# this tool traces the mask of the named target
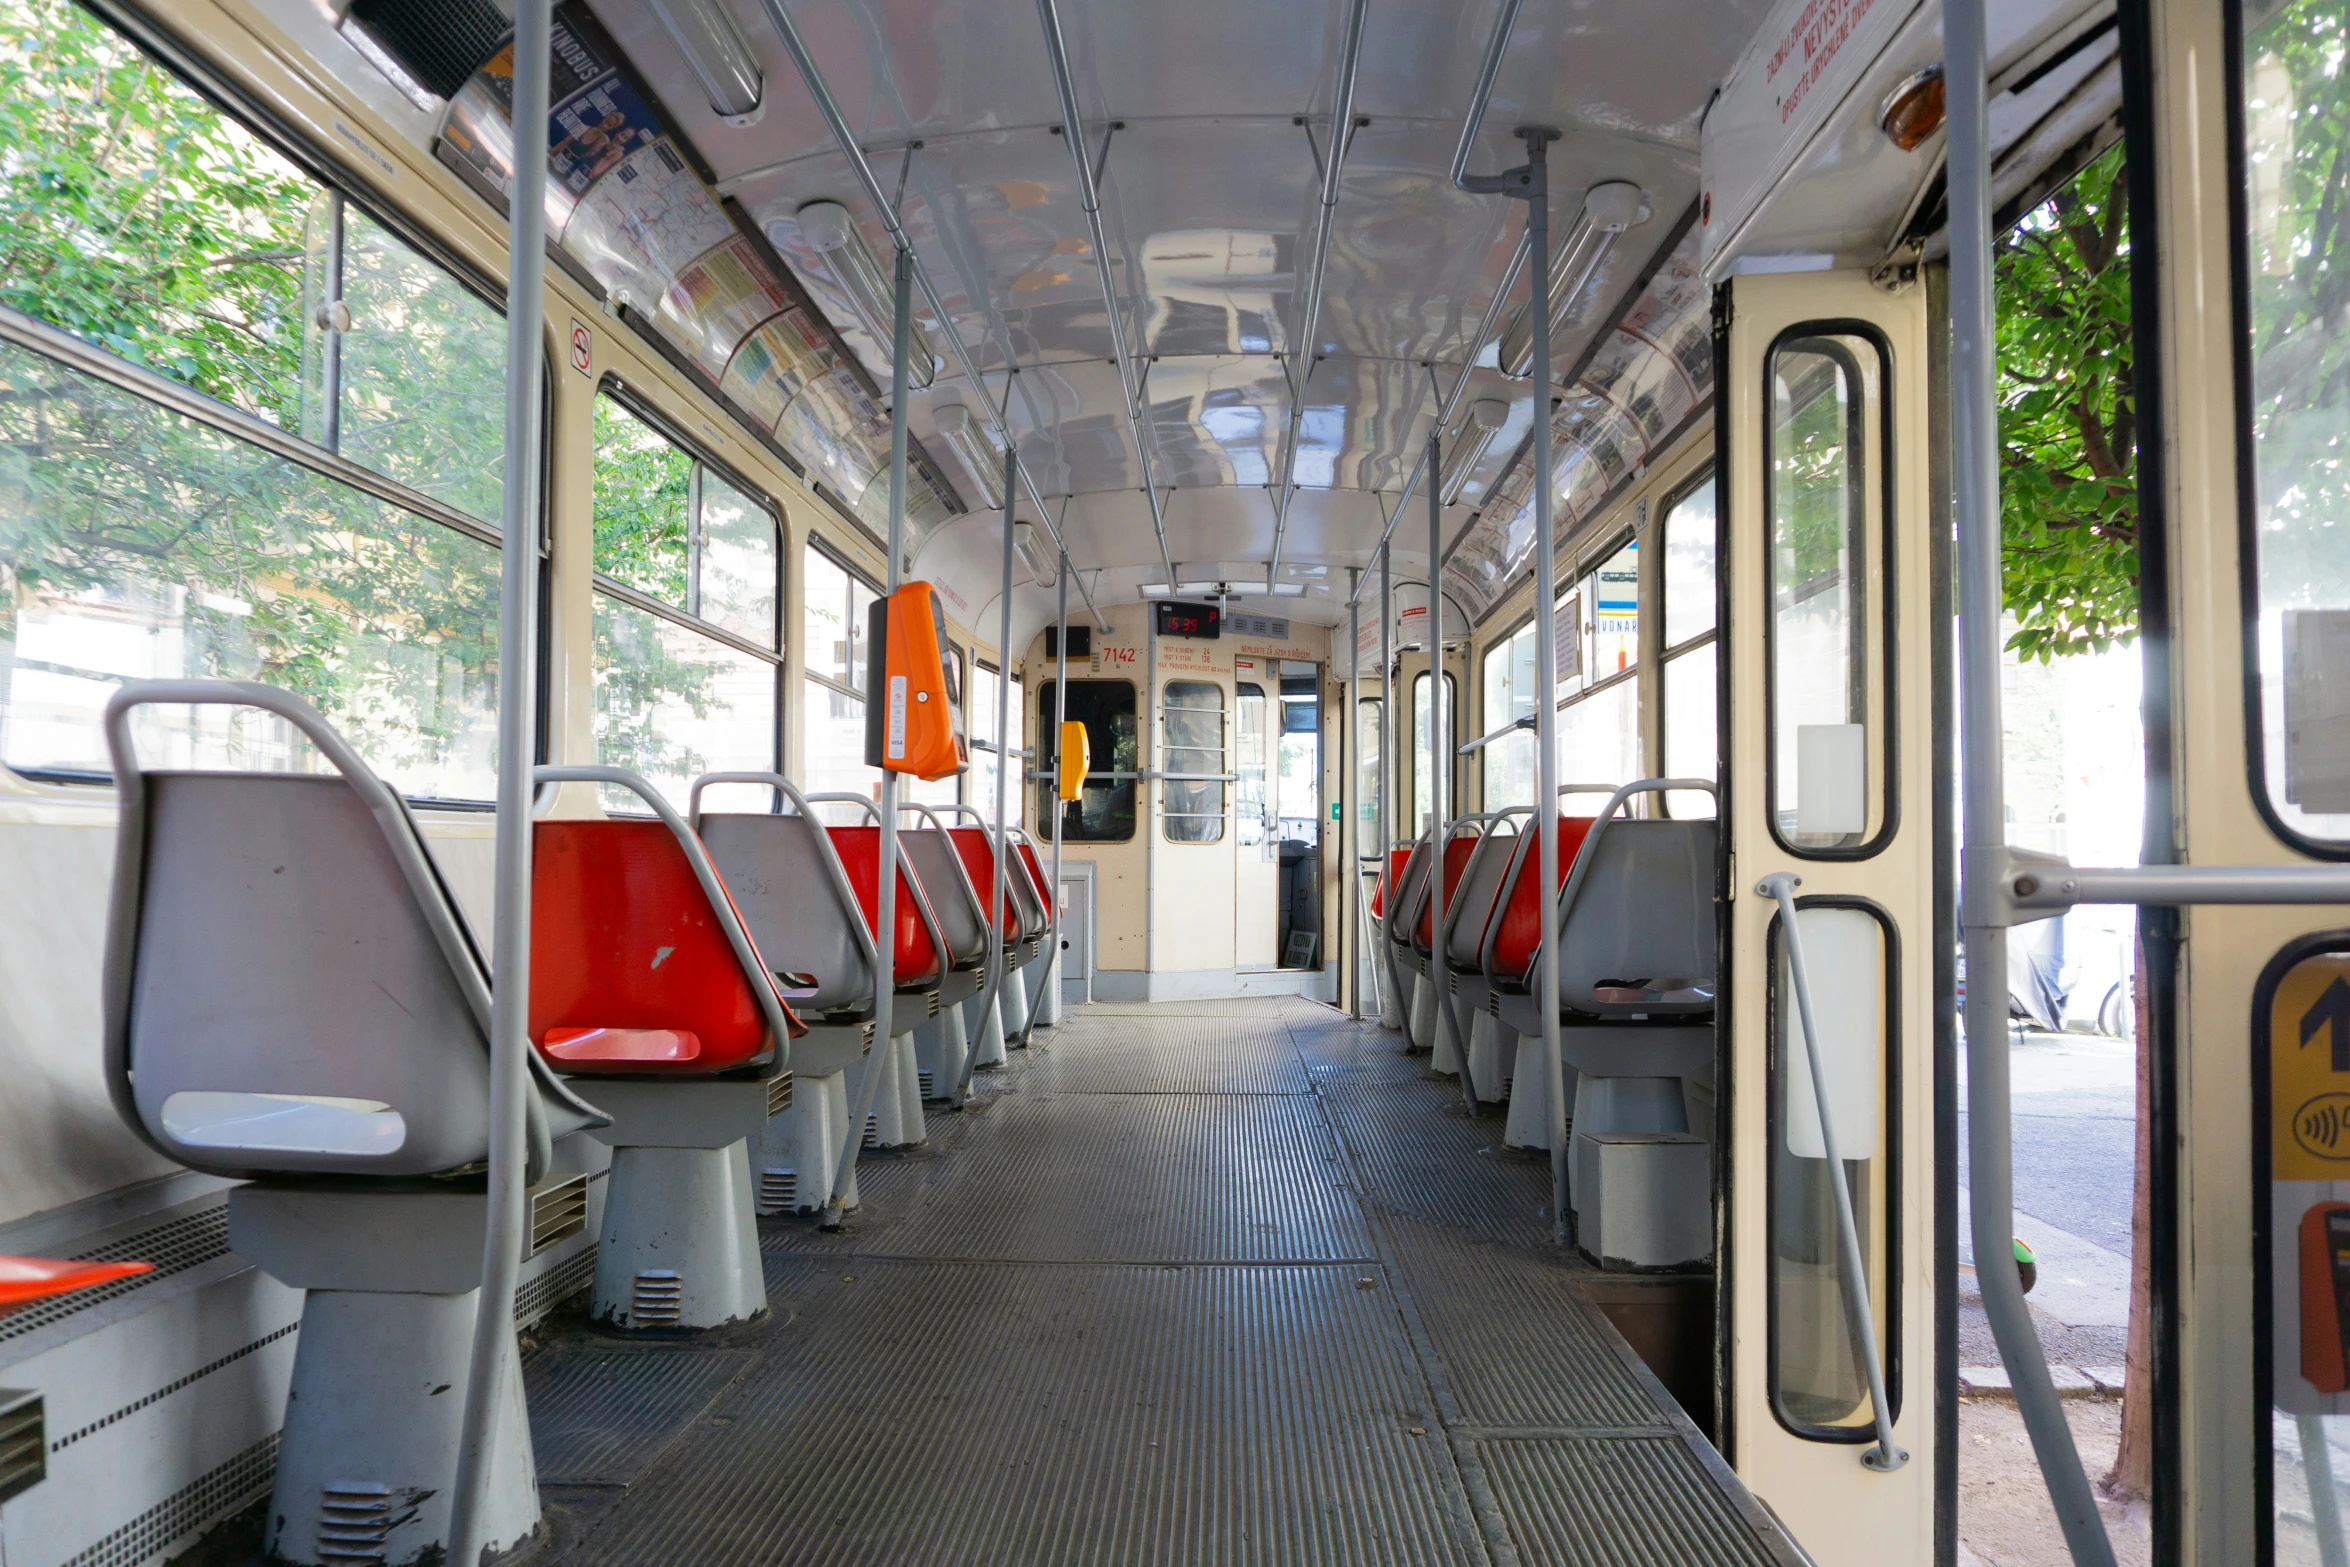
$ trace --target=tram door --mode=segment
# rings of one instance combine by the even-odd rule
[[[1279,713],[1277,664],[1267,659],[1235,659],[1236,703],[1236,775],[1235,966],[1240,969],[1271,969],[1280,962],[1280,864],[1277,748]]]
[[[1858,271],[1741,277],[1729,281],[1721,552],[1727,582],[1723,670],[1727,1040],[1723,1116],[1725,1450],[1738,1471],[1824,1565],[1932,1560],[1938,1466],[1935,1342],[1935,908],[1932,591],[1925,286],[1886,293]],[[1909,1460],[1888,1473],[1862,1464],[1876,1437],[1870,1391],[1847,1315],[1831,1179],[1848,1183],[1897,1444]],[[1756,887],[1775,872],[1798,876],[1798,929],[1815,1004],[1817,1056],[1841,1170],[1832,1170],[1795,1013],[1778,910]]]

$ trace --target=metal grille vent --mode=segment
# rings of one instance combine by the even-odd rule
[[[300,1324],[296,1320],[155,1390],[112,1412],[54,1440],[47,1449],[53,1454],[59,1452],[249,1356],[298,1332]],[[0,1494],[6,1490],[0,1483]]]
[[[43,1400],[38,1392],[0,1389],[0,1503],[39,1484],[46,1474],[46,1449]]]
[[[154,1265],[152,1272],[18,1308],[0,1319],[0,1341],[11,1339],[227,1254],[227,1213],[225,1199],[211,1207],[182,1215],[119,1240],[73,1254],[71,1261],[147,1261]]]
[[[794,1089],[793,1074],[787,1070],[770,1079],[768,1085],[768,1115],[772,1117],[791,1107],[793,1103]]]
[[[877,1147],[879,1143],[878,1126],[878,1116],[868,1115],[866,1122],[862,1141],[862,1145],[867,1148]]]
[[[530,1233],[523,1256],[525,1261],[584,1229],[587,1215],[587,1175],[576,1174],[544,1184],[531,1194]]]
[[[319,1556],[327,1562],[382,1563],[392,1525],[393,1500],[390,1488],[381,1482],[339,1480],[328,1483],[322,1490],[317,1535]]]
[[[1233,614],[1225,617],[1224,628],[1235,635],[1285,640],[1290,634],[1290,622],[1286,619],[1251,615]]]
[[[935,1080],[933,1071],[924,1070],[918,1073],[918,1088],[921,1099],[929,1099],[934,1097],[934,1084]]]
[[[596,1250],[590,1247],[523,1284],[517,1294],[515,1316],[517,1327],[526,1326],[561,1302],[589,1288],[592,1284]]]
[[[794,1169],[772,1167],[762,1170],[759,1184],[758,1199],[760,1207],[771,1210],[784,1210],[794,1206],[797,1193],[797,1177]]]
[[[642,1270],[635,1275],[630,1311],[632,1326],[676,1325],[682,1318],[682,1277],[676,1270]]]
[[[167,1547],[264,1494],[272,1483],[280,1437],[274,1432],[69,1558],[63,1567],[133,1567],[153,1559]]]

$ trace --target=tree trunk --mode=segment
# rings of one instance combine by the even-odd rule
[[[2135,1147],[2131,1234],[2132,1242],[2124,1391],[2121,1430],[2115,1463],[2101,1483],[2107,1494],[2127,1500],[2150,1496],[2152,1465],[2152,1355],[2150,1309],[2151,1283],[2151,1088],[2150,1011],[2143,942],[2136,943],[2132,981],[2135,1051]]]

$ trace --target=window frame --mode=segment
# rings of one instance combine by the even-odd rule
[[[776,574],[773,621],[775,645],[770,648],[612,577],[591,564],[591,594],[600,594],[747,656],[770,663],[774,707],[767,752],[772,769],[780,774],[785,764],[785,735],[788,729],[789,640],[787,630],[789,533],[783,509],[762,486],[751,482],[730,465],[715,460],[653,402],[614,371],[600,377],[592,396],[609,398],[695,464],[689,482],[688,599],[699,604],[701,472],[707,467],[747,500],[765,510],[775,530]],[[594,453],[590,451],[591,513]]]
[[[2230,351],[2233,371],[2239,625],[2247,784],[2253,808],[2274,838],[2295,852],[2320,861],[2350,862],[2350,838],[2316,838],[2287,824],[2274,806],[2265,750],[2268,738],[2259,651],[2260,591],[2259,516],[2249,225],[2249,174],[2244,76],[2247,63],[2247,41],[2241,4],[2222,4],[2229,269]],[[2141,442],[2139,473],[2141,517],[2161,506],[2159,443]],[[2169,774],[2169,747],[2149,724],[2147,753],[2151,791],[2154,768]],[[2158,618],[2168,613],[2159,596],[2142,591],[2142,630],[2159,636]],[[2140,365],[2141,386],[2152,380],[2153,365]],[[2149,557],[2144,567],[2150,578],[2160,567]]]
[[[1868,914],[1879,926],[1885,963],[1885,1032],[1882,1095],[1878,1110],[1884,1148],[1884,1200],[1873,1220],[1884,1250],[1882,1274],[1892,1287],[1871,1294],[1872,1305],[1881,1293],[1885,1318],[1879,1349],[1891,1421],[1897,1426],[1902,1406],[1901,1217],[1902,1200],[1901,953],[1899,930],[1889,912],[1871,899],[1852,895],[1797,897],[1796,909],[1846,909]],[[1778,1024],[1783,1002],[1778,978],[1784,946],[1783,914],[1771,911],[1764,936],[1765,1001],[1764,1154],[1764,1237],[1761,1259],[1765,1280],[1765,1399],[1777,1424],[1800,1440],[1836,1445],[1863,1445],[1877,1440],[1875,1420],[1852,1427],[1817,1426],[1793,1418],[1782,1405],[1779,1357],[1779,1311],[1776,1284],[1777,1238],[1777,1150],[1784,1131],[1776,1089],[1785,1045]]]
[[[1888,847],[1901,828],[1898,596],[1891,590],[1897,576],[1894,376],[1897,367],[1891,343],[1874,323],[1848,318],[1819,318],[1791,324],[1773,337],[1761,357],[1759,435],[1762,525],[1763,759],[1762,797],[1764,822],[1775,846],[1795,859],[1828,862],[1855,862],[1873,858]],[[1880,768],[1870,804],[1882,808],[1877,828],[1859,843],[1829,848],[1794,846],[1781,831],[1778,812],[1778,683],[1776,677],[1775,551],[1773,374],[1777,357],[1790,342],[1838,336],[1856,337],[1868,342],[1878,357],[1880,388],[1876,416],[1878,516],[1874,542],[1880,552],[1876,574],[1886,586],[1863,616],[1881,672],[1872,681],[1864,674],[1864,693],[1874,685],[1882,714],[1882,735],[1871,736],[1868,760]],[[1855,412],[1854,424],[1865,432],[1869,416],[1864,408]],[[1857,489],[1864,494],[1872,487],[1865,472]],[[1717,583],[1721,580],[1720,557],[1717,552]],[[1857,380],[1861,367],[1849,366]]]
[[[1160,784],[1156,813],[1160,841],[1172,846],[1196,848],[1220,845],[1234,837],[1233,814],[1237,799],[1237,779],[1220,775],[1220,782],[1197,776],[1172,777],[1163,764],[1167,751],[1206,751],[1208,747],[1175,743],[1167,737],[1167,716],[1170,711],[1215,712],[1219,725],[1218,755],[1223,763],[1222,775],[1236,773],[1237,711],[1236,692],[1228,692],[1223,682],[1213,678],[1201,679],[1187,673],[1160,680],[1155,716],[1157,721],[1154,751],[1162,766],[1155,781]],[[1217,789],[1220,808],[1215,812],[1170,812],[1170,783]],[[1213,692],[1217,699],[1215,707],[1175,707],[1167,698],[1177,687],[1191,687]],[[1178,838],[1168,832],[1169,821],[1215,822],[1214,837]],[[1279,731],[1268,725],[1268,783],[1278,763],[1273,752]],[[1268,698],[1268,719],[1278,710],[1278,691]]]
[[[107,0],[81,0],[89,17],[293,166],[323,194],[336,194],[505,321],[506,289],[454,247],[433,234],[278,112],[152,16]],[[503,551],[503,529],[330,448],[113,353],[41,317],[22,315],[27,328],[7,327],[0,335],[22,348],[277,457]],[[543,344],[537,443],[531,457],[538,495],[538,596],[532,677],[537,701],[533,764],[543,765],[551,755],[553,468],[549,432],[558,365]],[[19,768],[0,760],[0,773],[44,787],[113,790],[114,775],[71,769]],[[434,811],[473,814],[494,813],[496,801],[401,794],[410,805]]]
[[[1049,819],[1062,805],[1058,793],[1059,736],[1045,716],[1057,680],[1049,678],[1038,681],[1036,690],[1038,747],[1026,780],[1029,786],[1049,788],[1047,802],[1054,809],[1040,814],[1040,819]],[[1088,768],[1087,780],[1107,773],[1109,783],[1126,782],[1133,791],[1133,828],[1125,836],[1072,838],[1062,835],[1061,843],[1129,844],[1144,836],[1147,811],[1140,773],[1118,778],[1115,769]],[[1072,674],[1067,677],[1071,688],[1081,682],[1125,686],[1133,698],[1133,715],[1137,729],[1137,751],[1141,751],[1143,706],[1139,681],[1117,675]],[[1045,755],[1044,736],[1051,734],[1051,754]],[[1080,800],[1086,784],[1081,782]]]
[[[1658,573],[1660,645],[1656,660],[1657,734],[1660,740],[1659,776],[1673,777],[1670,760],[1671,713],[1669,670],[1678,659],[1709,646],[1719,647],[1722,631],[1724,574],[1719,567],[1723,556],[1722,491],[1714,463],[1708,461],[1666,494],[1660,506],[1657,534],[1662,559]],[[1714,488],[1712,619],[1707,628],[1674,644],[1661,643],[1670,621],[1670,540],[1674,514],[1683,503],[1700,490]],[[1715,674],[1716,696],[1714,779],[1719,787],[1723,749],[1721,720],[1726,708],[1719,695],[1722,673],[1717,650]],[[1656,795],[1656,808],[1663,817],[1672,819],[1672,790]]]

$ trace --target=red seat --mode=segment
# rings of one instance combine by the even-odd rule
[[[1539,875],[1527,872],[1537,861],[1539,845],[1530,832],[1525,838],[1505,896],[1498,931],[1493,937],[1491,975],[1495,980],[1522,985],[1530,972],[1534,951],[1540,940]],[[1559,818],[1560,835],[1557,870],[1558,889],[1564,887],[1576,857],[1597,818],[1563,816]]]
[[[988,831],[971,825],[948,828],[949,835],[984,909],[992,907],[995,867],[993,845]],[[1021,935],[1017,895],[1007,880],[1002,914],[1004,942],[1017,942]]]
[[[543,821],[534,828],[529,1035],[553,1066],[570,1073],[714,1074],[758,1063],[775,1048],[753,980],[772,984],[765,972],[747,975],[710,900],[671,828],[658,820]],[[805,1032],[777,998],[788,1027]]]
[[[1382,917],[1388,888],[1399,880],[1413,850],[1411,845],[1391,847],[1386,874],[1379,879],[1375,886],[1370,911],[1374,919]]]
[[[0,1311],[153,1271],[153,1264],[141,1261],[115,1262],[68,1261],[7,1256],[0,1256]]]
[[[938,951],[917,904],[916,885],[900,863],[894,911],[895,933],[893,971],[898,988],[926,989],[935,985],[943,973]],[[833,825],[827,828],[868,926],[878,940],[879,826],[867,825]]]
[[[1028,869],[1033,885],[1042,902],[1045,916],[1048,923],[1055,917],[1054,892],[1048,885],[1049,879],[1032,845],[1022,840],[1016,844],[1021,859]]]
[[[1481,839],[1481,835],[1451,836],[1445,843],[1443,866],[1443,890],[1446,909],[1451,908],[1469,860]],[[1427,897],[1422,902],[1416,928],[1415,943],[1423,952],[1433,952],[1433,923],[1435,900]]]

